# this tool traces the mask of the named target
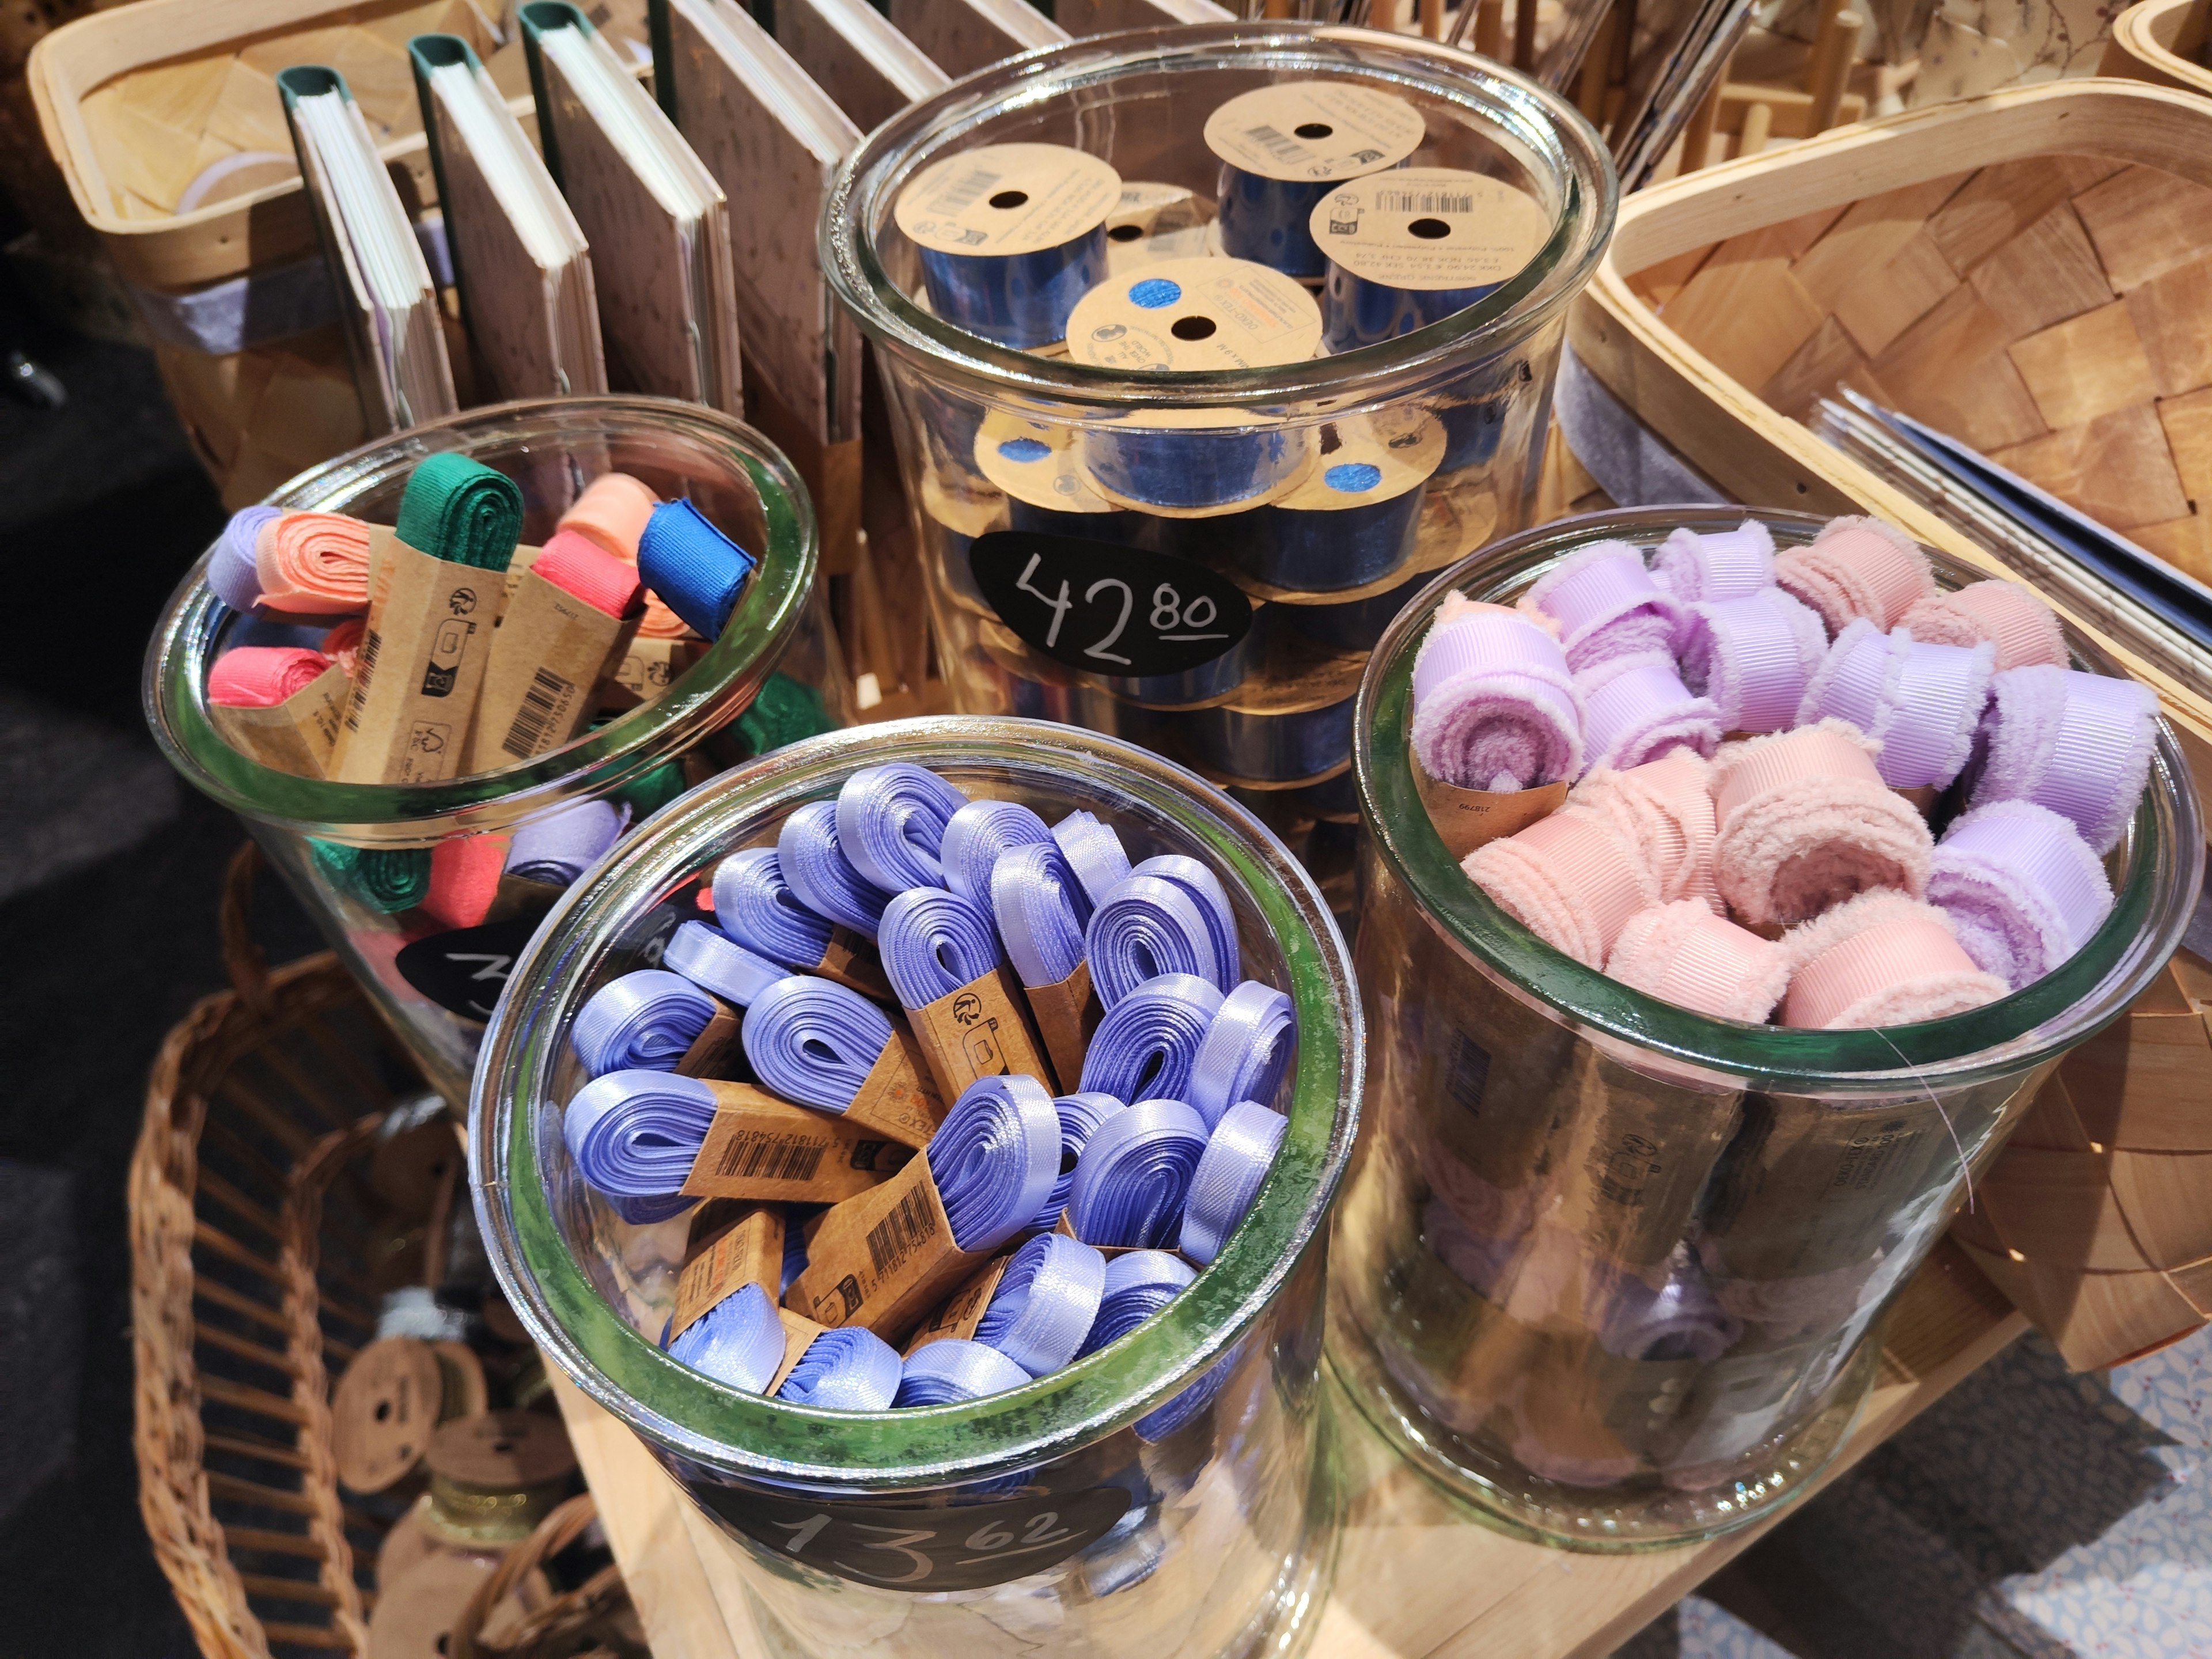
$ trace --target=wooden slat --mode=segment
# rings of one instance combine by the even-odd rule
[[[240,1436],[208,1432],[204,1436],[204,1443],[207,1449],[257,1459],[280,1466],[304,1471],[308,1466],[307,1459],[294,1447]]]
[[[282,1276],[273,1264],[264,1261],[204,1220],[196,1218],[194,1229],[195,1248],[206,1249],[276,1284],[282,1284]]]
[[[232,1553],[267,1553],[320,1560],[322,1554],[320,1548],[304,1534],[294,1534],[254,1527],[225,1524],[223,1529],[226,1545]]]
[[[283,1621],[263,1620],[263,1632],[273,1645],[284,1644],[339,1650],[349,1649],[349,1639],[332,1629]]]
[[[1990,457],[2011,470],[2021,472],[2106,524],[2121,531],[2187,514],[2191,509],[2156,413],[2150,406],[2138,404],[2013,448],[1995,448]]]
[[[335,1607],[337,1599],[335,1594],[312,1579],[290,1579],[266,1575],[240,1573],[240,1582],[249,1595],[272,1600],[315,1606]]]
[[[291,1373],[289,1359],[283,1352],[268,1348],[207,1322],[202,1322],[195,1325],[195,1340],[205,1343],[278,1373],[289,1379]]]
[[[313,1515],[314,1507],[307,1498],[299,1493],[271,1488],[212,1469],[203,1474],[211,1498],[219,1498],[254,1506],[305,1516]]]
[[[2079,218],[2069,204],[2061,204],[1997,249],[1974,268],[1969,279],[1979,296],[2014,340],[2110,303],[2115,296]]]
[[[259,1413],[269,1418],[296,1424],[304,1421],[305,1414],[301,1408],[288,1398],[203,1372],[196,1381],[199,1391],[204,1398]]]
[[[2080,425],[2122,410],[2149,405],[2155,395],[2150,366],[2125,305],[2117,301],[2012,343],[2008,352],[2045,422],[2054,432]]]
[[[193,1295],[275,1330],[286,1333],[289,1328],[280,1310],[264,1305],[219,1282],[201,1275],[196,1275],[193,1283]]]

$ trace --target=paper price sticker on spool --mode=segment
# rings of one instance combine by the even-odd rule
[[[1504,283],[1527,265],[1553,231],[1551,217],[1528,194],[1500,179],[1455,169],[1405,168],[1349,181],[1329,192],[1313,210],[1309,227],[1315,240],[1332,262],[1367,282],[1394,289],[1437,291],[1484,288]]]
[[[1121,184],[1115,169],[1098,157],[1061,145],[1016,143],[981,147],[948,157],[925,169],[899,196],[893,210],[897,228],[915,244],[934,252],[969,256],[1010,256],[1059,247],[1102,224],[1121,199]]]
[[[1067,537],[1006,530],[977,538],[969,557],[978,586],[1001,619],[1029,646],[1068,667],[1114,676],[1171,674],[1209,662],[1237,645],[1251,627],[1251,605],[1236,584],[1205,567],[1167,555]]]
[[[1322,181],[1353,177],[1394,166],[1413,154],[1425,135],[1425,122],[1419,111],[1402,99],[1366,88],[1318,80],[1267,86],[1231,99],[1212,112],[1203,129],[1204,143],[1216,157],[1244,172],[1277,179]]]

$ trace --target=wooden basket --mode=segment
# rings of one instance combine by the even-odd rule
[[[2100,67],[2100,74],[2130,78],[2212,95],[2212,70],[2179,54],[2174,49],[2185,21],[2202,0],[2145,0],[2123,12],[2116,20]]]

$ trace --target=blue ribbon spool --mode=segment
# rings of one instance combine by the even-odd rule
[[[1115,696],[1139,705],[1170,710],[1182,709],[1229,695],[1260,670],[1266,658],[1274,606],[1255,603],[1247,632],[1233,645],[1219,655],[1192,667],[1172,673],[1129,676],[1100,676],[1100,683]]]
[[[846,856],[841,846],[836,802],[810,802],[791,813],[780,829],[776,848],[781,874],[801,903],[816,914],[874,939],[882,913],[892,895],[864,878]]]
[[[663,951],[663,966],[711,994],[741,1007],[747,1006],[775,981],[787,976],[785,968],[744,949],[716,928],[702,922],[687,921],[678,927]]]
[[[1417,574],[1394,588],[1368,598],[1334,604],[1281,605],[1280,623],[1289,630],[1336,653],[1370,652],[1401,609],[1428,582],[1430,574]]]
[[[1291,493],[1257,510],[1255,532],[1234,544],[1238,568],[1256,581],[1292,592],[1331,592],[1364,586],[1402,568],[1414,555],[1425,488],[1445,452],[1444,430],[1426,416],[1381,417],[1326,423],[1318,434],[1316,470]]]
[[[1085,958],[1087,926],[1093,911],[1088,897],[1057,841],[1018,846],[1002,854],[993,867],[989,896],[991,909],[1007,956],[1024,986],[1050,986],[1066,980]]]
[[[926,287],[933,308],[943,319],[997,343],[1025,349],[1055,343],[1066,336],[1067,318],[1080,297],[1106,275],[1108,244],[1103,223],[1061,245],[1034,252],[1002,257],[960,255],[923,249],[920,254]]]
[[[793,1404],[842,1411],[878,1411],[890,1408],[899,1389],[903,1370],[899,1354],[874,1333],[859,1326],[826,1329],[813,1338],[775,1397]]]
[[[630,1069],[610,1072],[588,1082],[563,1109],[561,1133],[580,1177],[634,1220],[660,1219],[696,1200],[678,1196],[708,1133],[717,1104],[713,1089],[702,1080],[653,1070]]]
[[[1287,1131],[1285,1117],[1249,1099],[1231,1106],[1214,1126],[1188,1191],[1177,1247],[1187,1258],[1202,1266],[1210,1263],[1249,1209]]]
[[[1080,1083],[1082,1092],[1103,1092],[1124,1100],[1163,1097],[1183,1099],[1206,1030],[1223,1000],[1223,994],[1207,980],[1187,974],[1167,974],[1140,986],[1121,999],[1101,1019],[1085,1054]]]
[[[1179,1296],[1196,1278],[1195,1270],[1170,1252],[1141,1249],[1109,1259],[1098,1316],[1076,1358],[1085,1358],[1133,1331]]]
[[[1060,1117],[1047,1091],[1033,1078],[1015,1074],[980,1079],[962,1092],[924,1152],[957,1249],[970,1255],[993,1251],[1028,1224],[1046,1201],[1058,1176],[1061,1140]]]
[[[595,1077],[609,1073],[641,1069],[672,1073],[715,1012],[714,1000],[688,979],[663,969],[645,969],[626,974],[601,986],[580,1009],[570,1033],[571,1045],[586,1070]]]
[[[1024,1386],[1032,1379],[1023,1368],[999,1351],[977,1341],[944,1337],[924,1345],[904,1362],[902,1379],[893,1403],[902,1408],[955,1404],[983,1398]]]
[[[1288,1066],[1296,1037],[1293,1006],[1286,994],[1256,981],[1245,981],[1228,994],[1212,1020],[1197,1056],[1183,1098],[1212,1127],[1232,1104],[1245,1100],[1272,1105]]]
[[[837,845],[853,868],[866,881],[890,894],[940,884],[944,874],[939,852],[947,823],[968,797],[928,769],[906,762],[863,769],[847,779],[836,802]]]
[[[1300,280],[1315,280],[1324,276],[1328,261],[1308,229],[1313,210],[1333,186],[1324,182],[1272,179],[1224,163],[1217,185],[1218,216],[1223,252],[1227,256],[1261,263]]]
[[[1139,988],[1165,975],[1194,975],[1219,988],[1221,973],[1207,917],[1198,901],[1182,885],[1161,877],[1133,874],[1113,890],[1094,913],[1085,939],[1093,986],[1103,1007],[1109,1011]]]
[[[917,1011],[994,970],[1003,959],[990,911],[941,888],[917,887],[898,895],[885,910],[879,933],[879,948],[885,975],[903,1007]]]
[[[1066,1212],[1077,1237],[1088,1243],[1109,1247],[1157,1248],[1172,1241],[1180,1227],[1187,1194],[1208,1139],[1205,1121],[1189,1105],[1173,1098],[1142,1099],[1108,1118],[1090,1137],[1076,1169]]]
[[[774,1300],[762,1285],[748,1283],[726,1297],[663,1346],[672,1358],[732,1388],[751,1394],[763,1393],[781,1364],[786,1347],[785,1332]]]
[[[1024,1243],[1010,1260],[975,1331],[974,1340],[1003,1352],[1032,1377],[1046,1376],[1069,1364],[1094,1323],[1103,1290],[1106,1260],[1097,1249],[1060,1234],[1046,1232]]]
[[[1396,166],[1413,152],[1424,137],[1426,125],[1419,112],[1403,98],[1340,81],[1279,82],[1232,98],[1212,112],[1203,130],[1207,148],[1224,163],[1217,191],[1217,219],[1223,252],[1232,258],[1257,261],[1298,279],[1318,279],[1327,261],[1310,227],[1315,210],[1325,196],[1347,180]]]
[[[709,641],[720,637],[755,563],[753,558],[708,520],[690,500],[676,500],[654,506],[638,542],[637,565],[641,580],[691,629]]]
[[[1108,1094],[1091,1092],[1056,1097],[1053,1103],[1060,1125],[1061,1147],[1060,1171],[1049,1196],[1030,1224],[1044,1231],[1056,1227],[1068,1200],[1075,1170],[1091,1135],[1109,1117],[1126,1109],[1123,1102]]]
[[[1093,477],[1114,494],[1146,506],[1189,509],[1218,507],[1255,500],[1286,480],[1305,462],[1307,451],[1295,430],[1269,424],[1240,427],[1236,410],[1202,411],[1215,426],[1182,428],[1159,423],[1162,416],[1132,416],[1112,426],[1103,424],[1085,430],[1082,455]]]
[[[1092,488],[1078,462],[1076,434],[1071,428],[996,413],[984,421],[973,445],[975,468],[1006,496],[1012,529],[1073,537],[1121,545],[1148,545],[1152,520],[1107,499]]]
[[[1033,811],[1018,803],[997,799],[971,800],[956,811],[945,826],[939,853],[946,889],[970,902],[988,908],[993,904],[993,878],[1000,856],[1023,845],[1052,845],[1050,830]]]
[[[1280,713],[1248,712],[1229,708],[1207,708],[1185,716],[1192,750],[1201,762],[1231,777],[1266,782],[1286,781],[1313,777],[1343,763],[1351,756],[1354,696],[1318,708]]]
[[[756,848],[729,854],[716,869],[712,887],[717,926],[737,944],[762,957],[792,969],[811,969],[819,966],[830,945],[834,924],[806,907],[783,878],[779,855],[773,848]]]
[[[842,1114],[849,1105],[893,1033],[889,1018],[859,994],[826,980],[796,974],[775,981],[756,997],[743,1024],[740,1038],[749,1064],[762,1084],[785,1099],[825,1112]]]

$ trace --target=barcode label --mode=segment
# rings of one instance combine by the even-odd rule
[[[1265,124],[1246,129],[1246,136],[1266,149],[1278,162],[1291,163],[1303,161],[1310,158],[1310,153],[1304,146]]]
[[[1473,191],[1421,191],[1377,189],[1375,198],[1377,211],[1417,214],[1469,214],[1475,209]]]
[[[365,629],[363,639],[356,653],[356,674],[353,693],[349,704],[345,724],[350,731],[359,728],[359,713],[364,702],[374,669],[380,645],[380,635],[373,628]]]
[[[963,211],[999,181],[1003,174],[981,168],[973,168],[950,184],[931,201],[932,210],[945,216],[955,216]]]
[[[912,1252],[935,1237],[936,1223],[925,1188],[918,1185],[908,1191],[890,1212],[868,1231],[866,1241],[873,1272],[879,1279],[896,1270]]]
[[[556,718],[570,705],[575,688],[570,681],[541,666],[537,671],[501,746],[504,751],[519,758],[527,758],[545,748],[548,734]]]
[[[818,1172],[828,1143],[817,1138],[756,1133],[735,1136],[723,1147],[716,1172],[717,1178],[784,1182],[808,1182]]]

